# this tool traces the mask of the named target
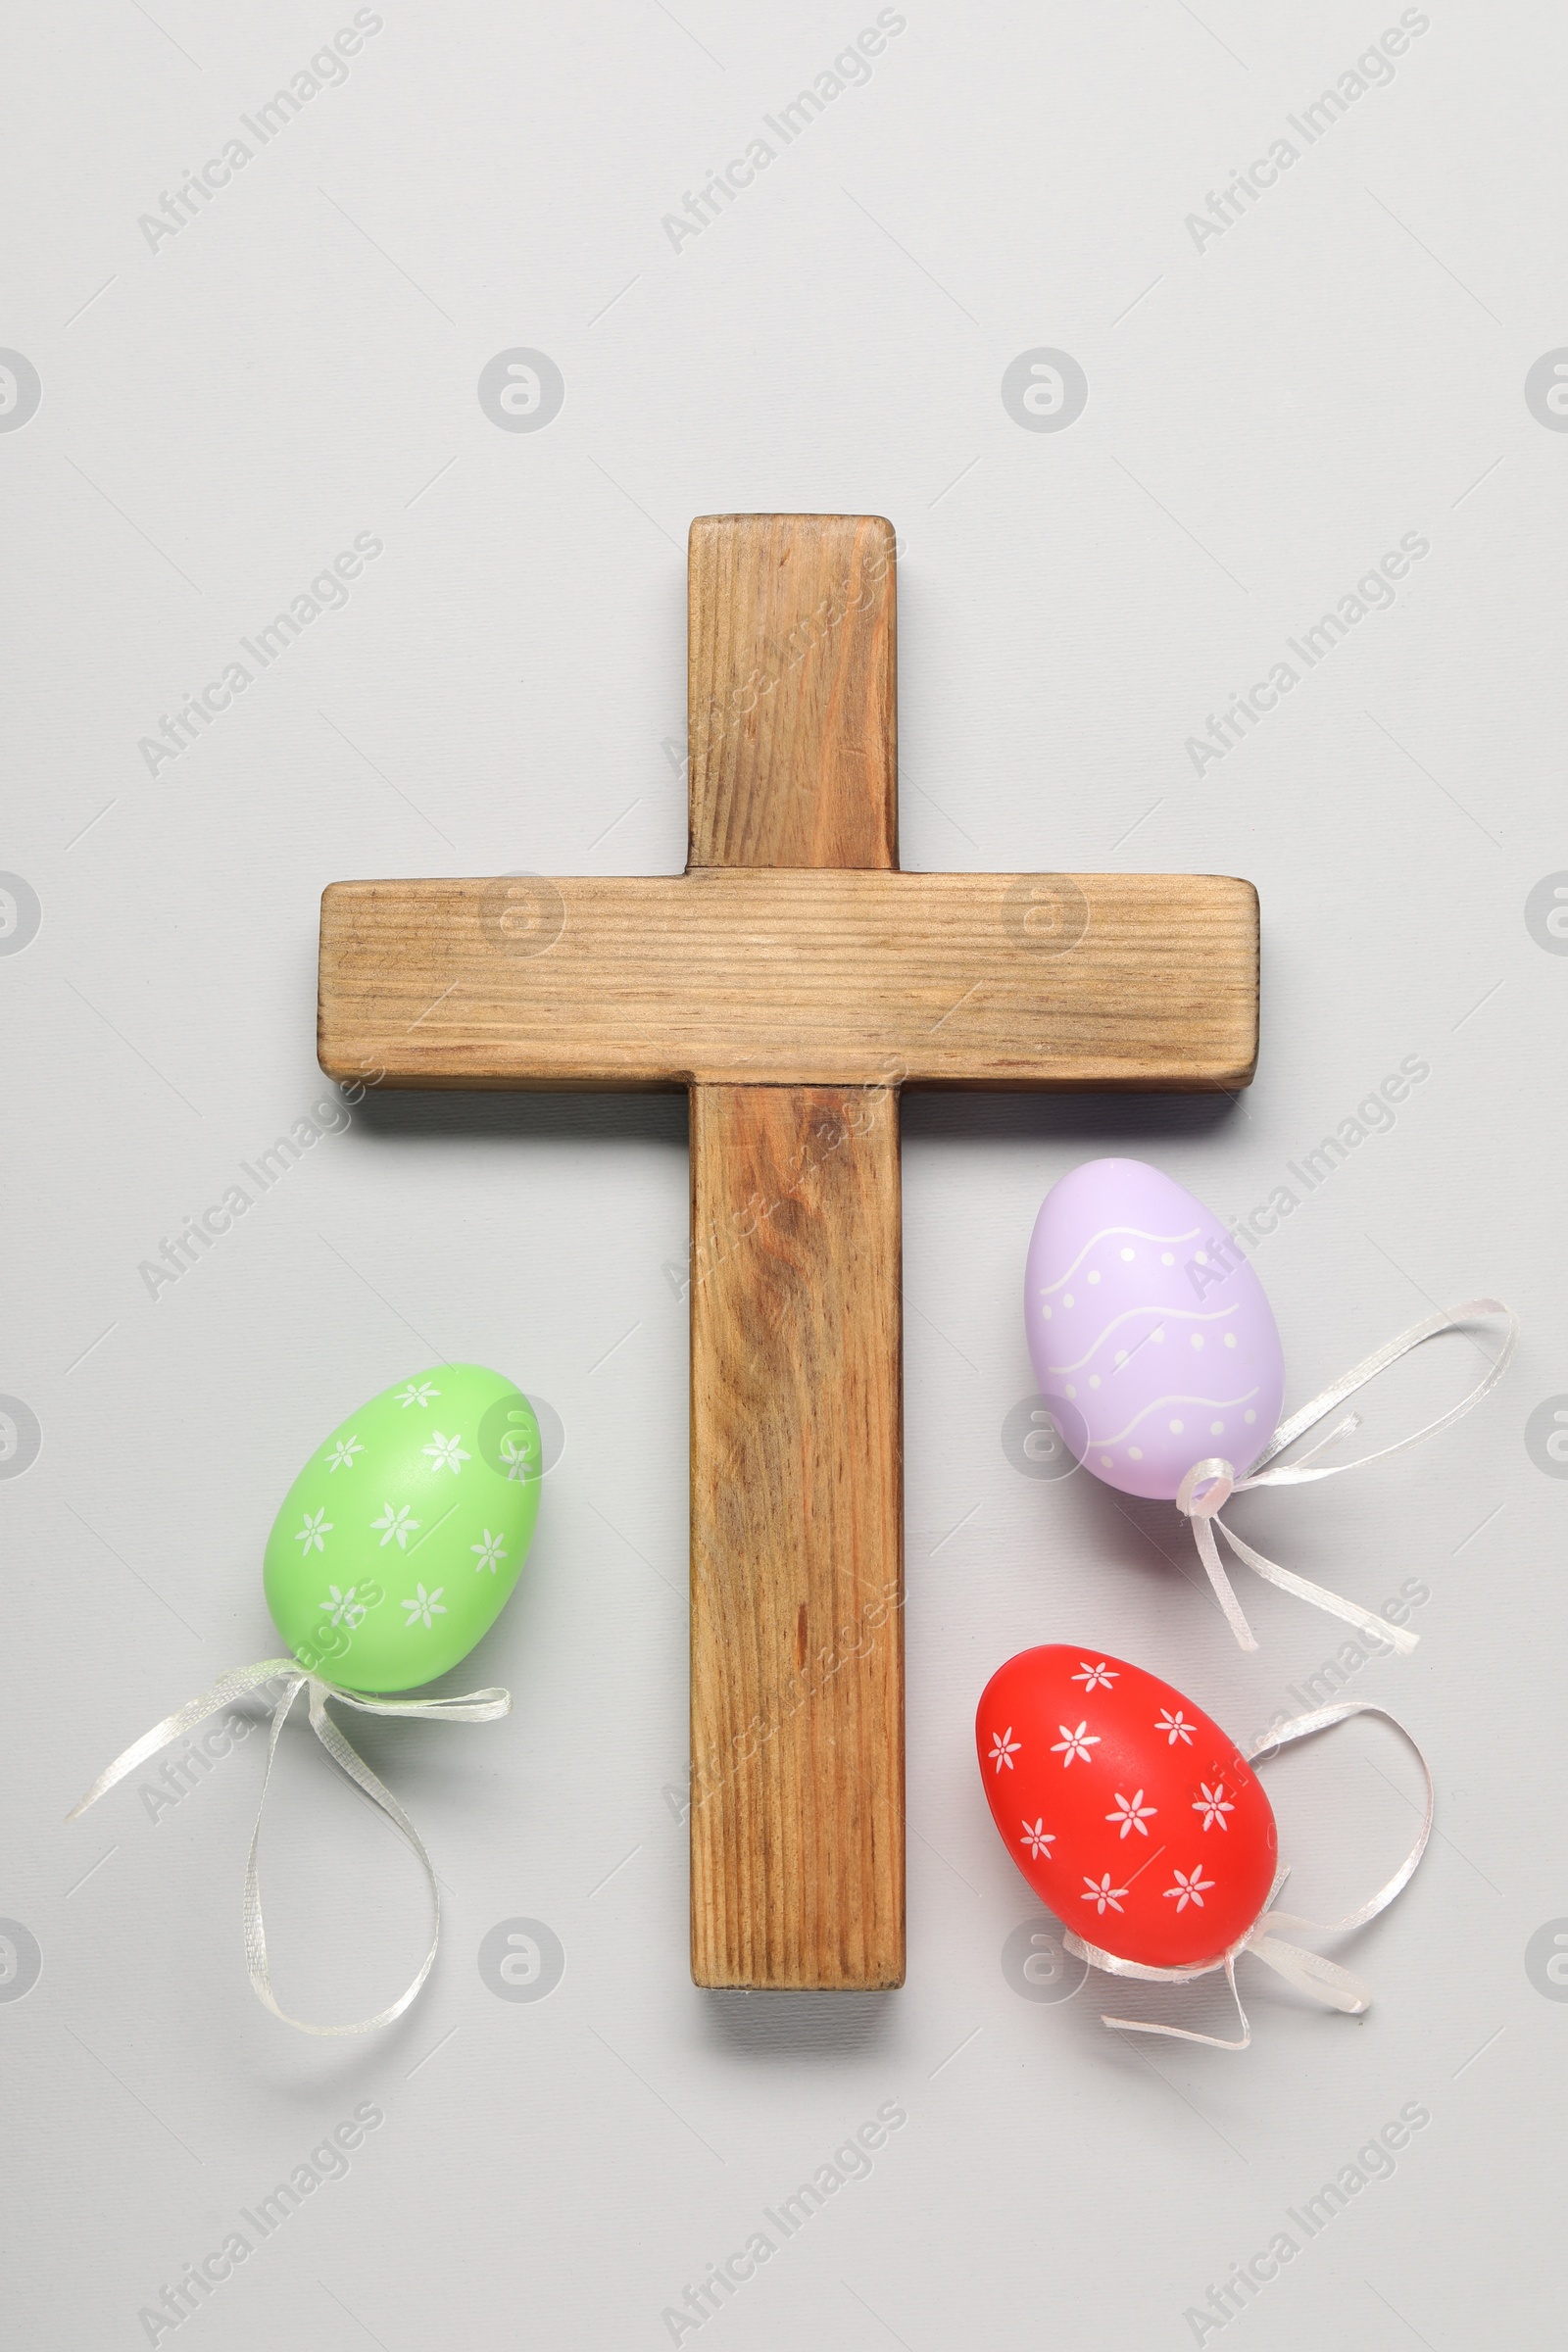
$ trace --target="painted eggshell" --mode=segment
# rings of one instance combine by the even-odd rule
[[[979,1702],[975,1729],[981,1773],[999,1834],[1039,1899],[1090,1944],[1150,1967],[1200,1965],[1219,1956],[1250,1928],[1266,1904],[1277,1866],[1277,1833],[1272,1809],[1256,1777],[1227,1735],[1164,1681],[1093,1649],[1051,1644],[1019,1652],[994,1674]]]
[[[1194,1462],[1216,1455],[1244,1474],[1276,1427],[1285,1382],[1278,1329],[1257,1276],[1225,1228],[1174,1180],[1138,1159],[1106,1158],[1081,1164],[1054,1187],[1040,1209],[1029,1250],[1025,1283],[1026,1330],[1036,1377],[1070,1450],[1102,1482],[1145,1498],[1171,1499]]]
[[[333,1430],[291,1486],[269,1538],[263,1570],[267,1602],[285,1642],[303,1665],[347,1688],[382,1694],[427,1683],[458,1663],[492,1626],[516,1582],[537,1520],[541,1472],[540,1433],[532,1407],[513,1382],[480,1366],[443,1364],[382,1393]]]

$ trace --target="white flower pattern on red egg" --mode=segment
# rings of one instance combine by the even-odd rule
[[[1135,1830],[1146,1838],[1149,1835],[1146,1825],[1147,1818],[1154,1815],[1157,1810],[1153,1805],[1143,1805],[1144,1790],[1140,1787],[1130,1800],[1120,1791],[1116,1792],[1116,1809],[1105,1816],[1106,1822],[1120,1823],[1120,1839],[1125,1840],[1131,1831]]]
[[[1021,1743],[1012,1740],[1012,1729],[1010,1725],[1004,1731],[994,1734],[990,1759],[998,1776],[1004,1767],[1013,1770],[1012,1756],[1021,1750]]]
[[[1089,1749],[1100,1742],[1101,1736],[1088,1734],[1086,1718],[1074,1731],[1064,1723],[1057,1726],[1063,1736],[1061,1740],[1053,1744],[1051,1752],[1063,1754],[1063,1769],[1068,1768],[1077,1757],[1089,1763],[1094,1760],[1089,1753]]]
[[[1073,1683],[1084,1682],[1086,1692],[1091,1693],[1099,1687],[1109,1688],[1116,1679],[1117,1670],[1108,1669],[1103,1660],[1093,1666],[1086,1660],[1080,1662],[1080,1670],[1071,1677]]]
[[[1050,1642],[1021,1652],[998,1670],[980,1704],[979,1761],[999,1841],[1035,1893],[1070,1922],[1091,1948],[1102,1940],[1130,1963],[1159,1968],[1197,1967],[1243,1939],[1266,1907],[1277,1869],[1276,1833],[1268,1798],[1226,1730],[1180,1690],[1124,1658],[1103,1661],[1098,1649]],[[1021,1740],[1012,1774],[983,1766],[996,1741],[1008,1749]],[[1109,1691],[1097,1682],[1101,1665],[1117,1678]]]
[[[1224,1782],[1220,1781],[1212,1789],[1205,1784],[1200,1784],[1200,1795],[1193,1800],[1193,1809],[1203,1813],[1202,1829],[1206,1833],[1212,1825],[1217,1826],[1223,1831],[1229,1830],[1224,1816],[1235,1809],[1233,1802],[1225,1797]]]

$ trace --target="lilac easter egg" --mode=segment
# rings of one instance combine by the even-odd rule
[[[1200,1459],[1221,1457],[1243,1475],[1277,1426],[1285,1372],[1277,1326],[1255,1272],[1226,1229],[1185,1189],[1155,1168],[1132,1158],[1104,1158],[1081,1164],[1056,1184],[1040,1208],[1028,1254],[1025,1290],[1026,1330],[1036,1377],[1071,1450],[1103,1483],[1145,1498],[1173,1499],[1187,1470]]]

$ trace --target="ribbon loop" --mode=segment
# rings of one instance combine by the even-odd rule
[[[65,1819],[74,1821],[145,1760],[248,1691],[281,1679],[284,1689],[272,1707],[266,1770],[246,1866],[242,1911],[247,1971],[258,2000],[285,2024],[312,2036],[337,2037],[372,2032],[392,2023],[410,2007],[430,1975],[440,1942],[439,1886],[427,1849],[398,1800],[358,1753],[326,1709],[330,1698],[366,1714],[423,1721],[489,1722],[510,1713],[511,1692],[496,1686],[461,1696],[393,1700],[341,1688],[304,1670],[293,1657],[268,1660],[225,1674],[197,1698],[157,1725],[109,1765]],[[309,1724],[327,1755],[390,1819],[424,1870],[432,1910],[432,1934],[428,1950],[414,1979],[394,2002],[368,2018],[341,2026],[316,2027],[284,2013],[272,1994],[259,1883],[259,1845],[267,1793],[283,1725],[301,1689],[309,1689]]]
[[[1223,1970],[1243,2031],[1236,2040],[1152,2021],[1102,2015],[1105,2027],[1183,2039],[1233,2051],[1250,2047],[1250,2028],[1236,1981],[1236,1961],[1248,1951],[1304,1994],[1345,2014],[1362,2015],[1372,2004],[1370,1987],[1337,1962],[1284,1939],[1277,1932],[1284,1928],[1315,1934],[1342,1933],[1365,1924],[1393,1902],[1414,1875],[1430,1839],[1435,1806],[1434,1783],[1426,1757],[1407,1728],[1387,1710],[1370,1702],[1342,1702],[1291,1720],[1251,1747],[1248,1761],[1264,1761],[1280,1748],[1360,1714],[1379,1715],[1405,1739],[1420,1764],[1426,1790],[1424,1818],[1413,1847],[1390,1879],[1362,1905],[1341,1919],[1320,1923],[1272,1908],[1289,1873],[1281,1866],[1261,1914],[1223,1955],[1200,1965],[1164,1968],[1132,1962],[1089,1944],[1070,1930],[1063,1932],[1066,1948],[1109,1974],[1144,1982],[1186,1984]]]
[[[1215,1540],[1216,1529],[1235,1555],[1262,1579],[1336,1616],[1403,1656],[1412,1652],[1420,1637],[1279,1565],[1242,1541],[1218,1515],[1232,1496],[1257,1488],[1301,1486],[1387,1458],[1453,1425],[1485,1397],[1500,1379],[1518,1341],[1519,1319],[1502,1301],[1478,1298],[1424,1318],[1352,1368],[1277,1428],[1245,1477],[1222,1457],[1207,1457],[1189,1468],[1175,1495],[1177,1509],[1188,1519],[1202,1565],[1241,1648],[1252,1652],[1258,1646],[1234,1592]],[[1353,1410],[1291,1464],[1277,1463],[1275,1457],[1329,1415],[1338,1405],[1426,1340],[1491,1316],[1505,1318],[1507,1330],[1502,1348],[1483,1378],[1455,1404],[1412,1434],[1351,1461],[1319,1464],[1317,1456],[1362,1424]]]
[[[1208,1457],[1193,1465],[1182,1480],[1175,1498],[1178,1509],[1191,1518],[1207,1520],[1215,1518],[1235,1490],[1237,1474],[1232,1464],[1222,1457]]]

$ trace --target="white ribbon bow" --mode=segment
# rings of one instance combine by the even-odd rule
[[[1425,1814],[1415,1844],[1390,1880],[1365,1903],[1342,1919],[1321,1924],[1271,1908],[1289,1873],[1282,1864],[1262,1913],[1223,1955],[1200,1966],[1161,1968],[1135,1963],[1093,1946],[1069,1930],[1063,1933],[1066,1949],[1112,1975],[1146,1982],[1185,1984],[1223,1969],[1243,2029],[1238,2040],[1162,2024],[1102,2015],[1102,2023],[1111,2028],[1186,2039],[1226,2050],[1244,2050],[1250,2044],[1250,2027],[1236,1984],[1236,1961],[1249,1951],[1305,1994],[1344,2013],[1361,2015],[1371,2006],[1372,1994],[1366,1984],[1333,1961],[1281,1938],[1275,1932],[1282,1929],[1323,1934],[1345,1932],[1364,1925],[1393,1902],[1413,1876],[1430,1838],[1434,1812],[1434,1785],[1425,1756],[1407,1728],[1385,1709],[1366,1702],[1343,1702],[1292,1720],[1249,1750],[1249,1762],[1361,1713],[1379,1715],[1407,1740],[1420,1764],[1426,1787]]]
[[[109,1765],[65,1819],[74,1821],[142,1762],[258,1686],[280,1678],[286,1687],[273,1708],[266,1773],[244,1879],[243,1917],[246,1963],[253,1990],[265,2006],[284,2023],[311,2035],[336,2037],[372,2032],[392,2023],[410,2007],[431,1973],[440,1940],[440,1907],[437,1878],[423,1842],[396,1798],[354,1749],[325,1709],[330,1698],[367,1714],[425,1721],[491,1722],[511,1712],[511,1693],[503,1688],[490,1688],[458,1697],[394,1700],[349,1690],[303,1670],[296,1659],[287,1657],[263,1661],[222,1675],[208,1690],[154,1727]],[[263,1811],[279,1736],[300,1689],[309,1688],[309,1723],[328,1755],[392,1821],[424,1869],[432,1909],[432,1937],[420,1969],[398,1999],[372,2016],[350,2025],[318,2027],[291,2017],[279,2007],[271,1989],[260,1893],[258,1856]]]
[[[1182,1481],[1174,1500],[1191,1524],[1200,1559],[1241,1648],[1250,1651],[1258,1648],[1223,1566],[1215,1540],[1216,1529],[1242,1562],[1267,1581],[1335,1615],[1405,1655],[1415,1648],[1419,1637],[1297,1575],[1253,1549],[1225,1525],[1218,1514],[1232,1494],[1259,1488],[1304,1485],[1395,1455],[1448,1427],[1468,1413],[1498,1383],[1514,1349],[1519,1332],[1518,1317],[1503,1302],[1478,1298],[1430,1315],[1361,1361],[1278,1427],[1245,1477],[1222,1457],[1208,1457],[1194,1464]],[[1461,1400],[1413,1434],[1353,1461],[1310,1466],[1327,1446],[1360,1426],[1360,1414],[1350,1413],[1295,1463],[1264,1467],[1346,1399],[1424,1341],[1477,1319],[1503,1316],[1508,1326],[1503,1346],[1484,1377]]]

